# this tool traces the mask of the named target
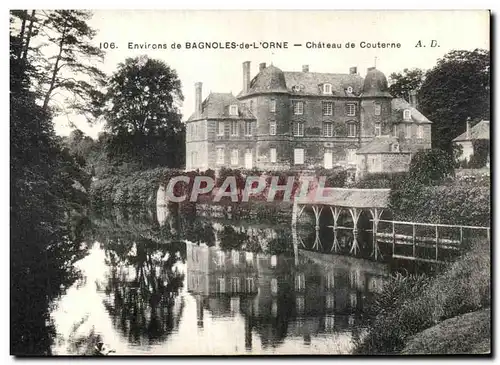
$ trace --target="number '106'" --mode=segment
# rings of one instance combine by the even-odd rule
[[[102,49],[115,49],[116,47],[115,43],[113,42],[103,42],[99,43],[99,48]]]

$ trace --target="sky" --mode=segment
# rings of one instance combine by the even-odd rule
[[[489,49],[489,13],[485,11],[450,10],[416,11],[331,11],[283,10],[279,11],[239,10],[232,11],[200,10],[95,10],[90,25],[98,32],[92,43],[114,42],[116,48],[107,50],[101,69],[109,74],[115,71],[118,64],[127,58],[143,55],[162,60],[177,71],[185,98],[181,110],[185,121],[194,110],[194,82],[203,82],[203,99],[211,92],[232,92],[235,96],[242,89],[242,62],[251,60],[251,77],[256,76],[260,62],[271,63],[284,71],[299,71],[307,64],[311,72],[349,73],[349,67],[356,66],[361,76],[365,76],[367,68],[375,66],[388,76],[393,72],[399,72],[406,68],[431,69],[441,57],[453,49],[472,50],[478,48]],[[288,42],[288,49],[185,49],[185,42],[228,42],[242,43]],[[62,115],[55,119],[56,132],[61,135],[69,135],[74,125],[93,138],[102,130],[102,124],[90,126],[83,117],[75,115]],[[400,43],[400,48],[360,48],[360,42],[374,43],[381,42]],[[138,43],[165,44],[168,49],[128,49],[129,42]],[[340,49],[306,49],[306,42],[342,44]],[[181,45],[182,49],[170,49],[173,42]],[[355,44],[355,48],[345,48],[347,42]],[[415,47],[419,41],[427,47]],[[430,47],[433,39],[438,46]],[[294,47],[299,42],[302,47]]]

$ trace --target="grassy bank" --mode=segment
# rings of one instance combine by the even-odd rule
[[[398,274],[391,277],[385,285],[381,294],[376,298],[374,311],[378,314],[370,327],[368,334],[358,343],[355,350],[355,354],[398,354],[403,350],[413,336],[423,331],[439,324],[447,319],[491,307],[490,260],[490,242],[482,240],[473,243],[471,250],[466,253],[457,261],[451,264],[444,270],[433,278],[423,275],[415,275],[405,276]]]
[[[409,355],[432,354],[486,354],[491,352],[491,309],[488,308],[448,319],[435,326],[423,331],[412,337],[403,350],[402,354]]]

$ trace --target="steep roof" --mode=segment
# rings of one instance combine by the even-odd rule
[[[394,112],[399,112],[403,113],[404,110],[407,109],[411,110],[411,117],[412,121],[417,123],[428,124],[433,123],[427,118],[419,111],[409,103],[405,100],[401,98],[395,98],[391,100],[391,107]]]
[[[461,135],[452,140],[455,142],[462,141],[466,141],[482,139],[490,140],[490,121],[483,120],[470,129],[468,137],[467,132],[462,133]]]
[[[374,67],[368,69],[368,71],[363,84],[362,96],[367,97],[393,97],[389,92],[387,79],[384,73]]]
[[[256,119],[251,112],[244,104],[240,102],[230,93],[210,93],[202,104],[202,111],[201,115],[196,112],[192,114],[188,120],[189,121],[205,119]],[[238,115],[229,115],[229,109],[230,105],[238,105]]]
[[[330,205],[345,207],[370,208],[384,208],[388,206],[390,189],[366,189],[344,188],[325,188],[321,197],[318,200],[316,191],[312,191],[305,197],[297,200],[301,204],[307,203],[311,204],[315,202]]]
[[[346,97],[359,95],[361,91],[363,83],[363,79],[360,75],[352,74],[326,73],[305,72],[284,72],[287,87],[289,92],[301,95],[322,95],[322,85],[328,83],[332,85],[332,94],[335,96],[344,96]],[[352,87],[353,91],[350,95],[347,91],[349,86]],[[294,86],[298,86],[299,90],[295,91]]]
[[[248,92],[241,91],[237,97],[241,97],[257,93],[289,93],[299,95],[322,95],[322,85],[328,83],[332,85],[332,95],[337,96],[352,97],[357,96],[361,93],[363,84],[363,79],[360,75],[352,74],[326,73],[308,72],[284,72],[272,64],[262,70],[251,80]],[[352,94],[347,92],[349,85],[353,90]]]
[[[357,154],[369,154],[392,153],[398,153],[392,151],[392,145],[398,142],[399,146],[399,153],[408,153],[412,152],[411,146],[405,142],[399,142],[398,138],[393,136],[380,136],[374,138],[371,142],[357,150]]]

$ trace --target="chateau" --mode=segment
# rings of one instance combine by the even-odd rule
[[[373,172],[406,171],[413,152],[431,147],[431,122],[416,109],[416,96],[413,92],[408,101],[394,97],[389,93],[386,76],[374,67],[368,69],[364,80],[358,73],[356,67],[351,67],[348,74],[311,72],[308,65],[304,65],[301,72],[286,72],[273,65],[260,64],[258,74],[251,78],[250,65],[249,61],[243,63],[242,91],[236,96],[230,93],[210,93],[203,101],[201,81],[195,84],[195,111],[186,122],[186,170],[219,169],[223,167],[268,170],[327,168],[338,168],[355,169],[359,175]]]

